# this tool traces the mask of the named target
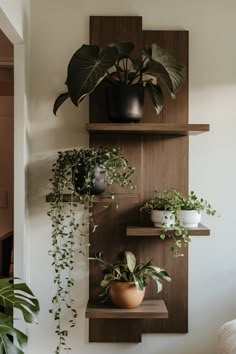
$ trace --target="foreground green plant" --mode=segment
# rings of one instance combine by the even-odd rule
[[[80,102],[94,90],[103,81],[108,85],[116,86],[121,85],[141,85],[148,91],[157,114],[161,112],[164,103],[164,99],[160,83],[165,85],[173,98],[185,80],[185,69],[183,65],[178,64],[176,60],[165,50],[161,48],[155,43],[150,46],[143,49],[139,58],[133,58],[132,53],[134,45],[131,41],[124,43],[112,43],[107,46],[101,47],[94,45],[82,45],[73,55],[68,66],[66,83],[68,91],[58,96],[54,104],[53,112],[55,114],[64,101],[70,98],[75,106],[79,106]]]
[[[109,261],[105,259],[102,252],[96,254],[94,258],[90,258],[101,262],[102,272],[103,270],[104,278],[100,284],[104,291],[100,296],[104,298],[103,301],[104,303],[109,297],[109,290],[111,283],[115,281],[124,282],[133,282],[138,290],[143,290],[148,284],[149,279],[153,279],[157,286],[157,292],[161,292],[163,284],[163,280],[170,282],[171,280],[167,272],[163,269],[153,265],[151,260],[144,264],[137,264],[135,255],[129,251],[124,251],[124,260],[121,262],[113,264]]]
[[[51,198],[50,209],[48,213],[51,219],[52,227],[52,249],[49,253],[53,260],[52,264],[54,271],[54,283],[56,287],[56,291],[52,301],[53,307],[50,311],[53,315],[56,322],[56,333],[60,339],[55,353],[59,354],[62,349],[70,350],[66,343],[66,339],[69,327],[74,327],[76,323],[77,312],[73,305],[74,301],[71,297],[71,290],[74,285],[73,271],[74,267],[75,248],[77,248],[79,254],[85,255],[88,244],[87,239],[90,226],[92,233],[98,225],[94,225],[92,214],[93,196],[92,192],[95,180],[95,176],[97,165],[101,169],[106,181],[108,187],[117,184],[122,187],[134,188],[131,180],[131,176],[134,172],[134,168],[130,166],[127,160],[118,149],[103,147],[97,148],[85,148],[78,150],[71,150],[58,153],[58,160],[53,164],[51,181]],[[71,318],[68,329],[62,323],[62,309],[66,309],[71,312]],[[66,192],[69,196],[69,203],[63,203],[63,196]],[[82,179],[82,186],[80,183],[80,194],[77,193],[77,187],[78,179]],[[110,188],[109,196],[113,199],[112,191]],[[78,212],[82,212],[82,217],[79,216]],[[78,208],[82,206],[82,210]]]
[[[169,190],[159,193],[155,190],[154,197],[146,202],[141,209],[146,211],[148,213],[157,210],[166,212],[170,212],[170,216],[167,217],[166,213],[163,214],[163,218],[161,223],[162,231],[160,238],[164,240],[167,236],[173,239],[173,243],[171,249],[174,253],[175,256],[183,256],[183,253],[181,251],[182,247],[186,246],[191,240],[188,234],[188,231],[184,225],[182,221],[180,212],[184,210],[195,210],[199,213],[203,211],[207,214],[212,216],[216,214],[216,210],[213,209],[210,203],[202,198],[198,198],[195,192],[191,191],[189,195],[187,196],[173,188],[169,189]],[[167,219],[172,221],[168,224]]]
[[[20,310],[26,323],[31,323],[36,322],[39,309],[39,304],[37,300],[32,292],[26,284],[21,282],[16,278],[4,278],[0,280],[0,306],[7,310],[11,310],[11,312],[16,309]],[[27,335],[15,328],[13,323],[14,319],[12,315],[7,314],[1,311],[0,314],[0,354],[24,354],[24,349],[27,343],[28,339]]]

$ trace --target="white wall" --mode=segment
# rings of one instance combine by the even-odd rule
[[[30,270],[30,284],[41,302],[40,326],[31,328],[29,354],[52,354],[56,341],[54,334],[54,323],[48,312],[53,292],[51,266],[51,261],[47,253],[50,247],[50,221],[46,215],[48,206],[44,201],[49,189],[48,181],[51,162],[55,159],[56,151],[85,145],[88,141],[88,136],[85,130],[85,121],[88,116],[86,103],[79,112],[69,103],[62,108],[58,119],[52,115],[52,106],[56,95],[62,90],[68,61],[75,50],[88,41],[89,35],[89,15],[142,15],[144,29],[185,29],[190,31],[190,123],[210,123],[212,132],[190,138],[190,188],[210,200],[220,213],[222,217],[205,220],[212,230],[212,236],[208,238],[204,237],[194,238],[190,247],[189,268],[189,335],[144,335],[142,344],[88,344],[87,339],[87,322],[84,318],[84,308],[87,298],[87,268],[85,264],[79,266],[76,276],[79,285],[74,292],[80,306],[80,318],[78,326],[73,330],[71,340],[72,354],[82,353],[87,354],[119,353],[134,354],[216,354],[216,333],[221,324],[235,317],[236,309],[235,301],[236,289],[235,239],[234,224],[236,166],[234,160],[236,145],[235,133],[236,125],[235,101],[236,93],[236,78],[235,20],[236,4],[235,0],[200,0],[137,0],[121,1],[71,0],[67,2],[60,0],[31,0],[31,100],[30,141],[31,147],[30,166],[30,261],[28,265]]]
[[[24,0],[0,0],[0,20],[1,26],[3,22],[6,25],[4,29],[5,33],[11,41],[15,43],[16,33],[17,33],[19,43],[23,39],[24,35],[24,26],[23,24],[25,19],[24,18]],[[14,29],[12,27],[13,25]]]

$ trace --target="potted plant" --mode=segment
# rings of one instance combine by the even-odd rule
[[[121,308],[134,308],[140,305],[144,297],[146,287],[150,278],[156,282],[158,292],[162,291],[162,281],[165,280],[170,282],[171,280],[168,274],[165,270],[153,265],[151,260],[144,264],[137,264],[135,255],[129,251],[124,251],[124,260],[121,262],[113,264],[111,262],[104,259],[103,253],[96,254],[94,258],[90,258],[101,262],[104,278],[100,284],[104,291],[100,296],[104,297],[104,302],[110,297],[111,301],[117,306]]]
[[[175,256],[180,256],[184,255],[180,251],[182,246],[186,246],[191,239],[188,234],[188,228],[198,227],[201,220],[201,212],[204,211],[209,215],[214,215],[217,213],[206,200],[197,197],[197,196],[192,190],[186,198],[184,195],[173,188],[161,193],[155,192],[154,197],[146,202],[141,209],[151,214],[151,220],[155,227],[159,227],[163,230],[159,238],[164,239],[168,236],[173,238],[174,242],[172,245],[171,250],[174,252]]]
[[[202,212],[204,212],[208,215],[214,216],[216,214],[216,210],[213,209],[211,205],[208,201],[198,197],[194,191],[191,191],[189,195],[186,198],[182,193],[175,191],[176,196],[175,197],[178,201],[180,205],[180,219],[185,228],[194,228],[198,227],[198,226],[201,221]]]
[[[26,323],[31,323],[36,322],[37,317],[39,310],[39,304],[37,300],[34,295],[26,284],[21,282],[16,278],[2,278],[0,281],[0,305],[3,309],[8,310],[7,312],[0,311],[0,353],[9,354],[18,354],[23,353],[24,347],[26,346],[28,338],[26,334],[15,328],[13,323],[14,319],[10,313],[9,315],[9,309],[11,313],[15,309],[20,310]]]
[[[147,47],[143,49],[138,58],[135,58],[131,55],[135,45],[131,42],[125,43],[112,43],[107,46],[101,47],[94,45],[82,45],[73,55],[68,66],[66,84],[68,91],[59,95],[54,104],[53,112],[56,114],[57,110],[66,99],[70,98],[74,105],[78,106],[83,99],[96,89],[99,84],[103,82],[108,87],[107,92],[107,97],[109,112],[108,112],[110,120],[114,122],[136,122],[141,120],[144,100],[144,90],[148,91],[157,114],[158,115],[162,110],[164,99],[160,84],[166,86],[173,99],[185,80],[185,69],[183,65],[178,64],[174,58],[166,51],[154,43],[151,47]]]
[[[70,150],[58,153],[58,158],[52,167],[50,208],[48,215],[50,216],[52,224],[52,248],[50,254],[53,260],[52,265],[54,269],[54,281],[56,288],[56,292],[52,300],[54,306],[50,311],[54,316],[54,318],[57,323],[56,333],[59,337],[59,343],[55,353],[60,353],[61,348],[67,348],[66,339],[69,330],[62,328],[61,316],[63,307],[67,308],[71,313],[72,318],[70,322],[71,327],[75,326],[77,312],[73,305],[73,300],[71,297],[71,289],[74,285],[74,281],[72,273],[74,266],[75,243],[80,254],[85,255],[84,248],[88,245],[86,238],[90,227],[93,232],[98,225],[94,225],[92,214],[92,207],[94,194],[98,194],[104,190],[104,186],[110,188],[108,193],[113,200],[114,196],[111,189],[112,185],[117,184],[122,187],[136,188],[132,185],[131,176],[135,170],[121,153],[119,149],[104,147],[97,148],[83,148],[79,150]],[[63,193],[68,193],[70,197],[67,204],[63,203]],[[76,208],[81,205],[83,210]],[[81,216],[81,210],[85,212]]]

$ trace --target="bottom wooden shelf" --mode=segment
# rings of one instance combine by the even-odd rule
[[[86,318],[95,319],[164,319],[168,318],[168,311],[165,304],[163,300],[144,300],[141,305],[136,308],[130,309],[121,309],[109,304],[102,304],[92,301],[88,301],[88,303],[85,315]]]

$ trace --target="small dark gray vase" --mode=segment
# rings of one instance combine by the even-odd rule
[[[92,185],[91,184],[90,193],[92,195],[97,195],[101,194],[106,190],[107,186],[106,176],[103,169],[98,166],[95,169],[94,181]],[[75,174],[75,182],[74,180],[75,188],[76,192],[80,193],[81,195],[86,194],[84,193],[88,191],[84,189],[84,185],[86,176],[86,171],[85,167],[80,167],[80,169]]]
[[[110,120],[115,123],[137,123],[142,119],[144,102],[144,87],[141,85],[126,85],[122,84],[117,86],[111,87],[107,87],[107,91],[106,93],[107,97],[107,101],[108,115]]]

